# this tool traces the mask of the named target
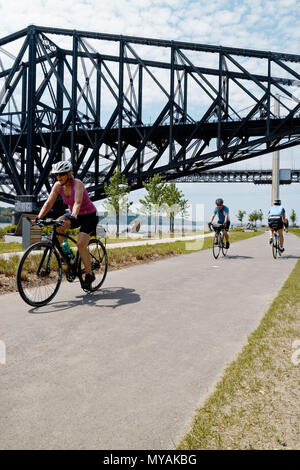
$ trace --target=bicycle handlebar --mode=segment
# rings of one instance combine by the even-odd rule
[[[28,217],[26,217],[27,221],[28,219],[32,225],[44,226],[48,226],[52,225],[57,227],[59,226],[63,226],[64,224],[64,222],[63,221],[54,219],[48,218],[44,220],[42,219],[38,219],[38,221],[34,223],[31,221],[33,220]]]

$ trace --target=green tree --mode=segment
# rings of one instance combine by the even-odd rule
[[[183,193],[177,188],[175,182],[173,182],[166,185],[164,189],[163,196],[163,206],[164,210],[168,216],[170,221],[170,233],[174,233],[174,220],[176,216],[181,210],[180,206],[180,202],[183,197]]]
[[[249,214],[249,222],[253,222],[256,228],[256,224],[257,220],[260,220],[260,213],[257,211],[255,210]]]
[[[119,166],[115,171],[109,182],[109,184],[105,183],[104,188],[107,198],[103,205],[105,209],[114,214],[116,218],[116,223],[117,227],[116,236],[119,237],[120,213],[122,211],[126,211],[128,206],[128,193],[130,192],[125,175],[122,175]]]
[[[162,209],[164,194],[164,190],[166,183],[162,179],[159,174],[155,174],[152,178],[149,179],[149,182],[143,182],[143,185],[147,192],[145,198],[139,200],[140,204],[142,205],[141,210],[142,213],[146,213],[151,216],[154,215],[155,234],[157,230],[157,218]]]
[[[241,223],[242,226],[242,223],[243,219],[246,214],[246,211],[243,211],[239,210],[237,217],[238,221],[242,222]]]
[[[260,222],[262,226],[263,214],[263,213],[261,209],[258,211],[258,219]]]
[[[293,208],[290,216],[291,221],[294,227],[296,225],[296,221],[297,219],[296,213],[294,209]]]

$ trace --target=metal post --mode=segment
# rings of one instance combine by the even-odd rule
[[[139,71],[138,92],[138,109],[137,124],[142,124],[142,114],[143,94],[143,69],[141,65],[139,65]],[[137,156],[137,173],[139,174],[142,170],[142,155],[140,151]]]
[[[96,126],[99,127],[101,126],[101,84],[102,86],[101,77],[101,68],[102,62],[101,58],[98,58],[97,61],[98,68],[97,71],[97,76],[96,95]]]
[[[119,67],[119,98],[118,105],[119,109],[118,116],[118,135],[117,158],[117,163],[119,168],[121,169],[122,146],[122,138],[123,116],[123,109],[124,93],[123,89],[124,85],[124,43],[121,39],[120,43],[119,58],[120,56]]]
[[[185,68],[184,75],[184,97],[183,110],[184,108],[183,123],[185,124],[187,120],[187,109],[188,91],[188,76],[187,71]]]
[[[170,109],[169,114],[170,118],[169,133],[169,163],[171,163],[173,159],[173,132],[174,110],[174,100],[175,102],[174,95],[174,76],[175,54],[175,50],[173,46],[171,49],[171,58],[170,79]]]
[[[72,113],[71,148],[71,160],[73,167],[77,161],[76,133],[76,128],[77,106],[77,87],[78,65],[78,39],[76,34],[74,31],[73,36],[73,45],[72,68],[72,98],[71,107]]]
[[[64,55],[60,54],[59,59],[57,66],[57,72],[58,76],[61,81],[61,83],[57,79],[56,97],[57,103],[57,114],[56,129],[61,132],[63,125],[63,106],[64,96],[62,86],[64,82],[64,69],[63,56]],[[61,142],[57,147],[56,158],[55,156],[55,161],[63,160],[63,148]]]
[[[141,65],[139,65],[139,73],[138,92],[138,109],[137,124],[141,124],[142,122],[142,110],[143,92],[143,69]]]
[[[218,86],[219,90],[218,99],[217,116],[218,120],[217,141],[217,149],[221,149],[221,130],[222,110],[222,76],[223,68],[222,70],[223,64],[223,54],[221,50],[220,49],[219,58],[219,84]]]
[[[277,150],[273,152],[272,173],[272,199],[271,204],[273,205],[275,200],[280,198],[279,197],[279,168],[280,164],[279,159],[279,151]],[[280,111],[279,106],[279,96],[280,95],[276,94],[276,100],[274,100],[274,113],[277,118],[279,118]]]
[[[28,103],[27,126],[27,144],[26,167],[26,174],[25,181],[26,191],[26,195],[33,195],[34,177],[34,156],[35,148],[34,144],[35,138],[35,134],[34,130],[35,126],[35,98],[36,76],[36,41],[35,32],[33,28],[30,30],[29,49],[29,63],[28,86]]]

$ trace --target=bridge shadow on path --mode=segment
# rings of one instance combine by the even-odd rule
[[[97,292],[78,295],[74,300],[60,301],[50,303],[42,307],[33,308],[29,310],[29,313],[34,314],[44,314],[57,312],[74,308],[80,306],[88,309],[89,306],[103,308],[108,308],[113,310],[124,305],[128,305],[136,303],[140,301],[141,297],[134,289],[119,287],[113,287],[104,289]]]

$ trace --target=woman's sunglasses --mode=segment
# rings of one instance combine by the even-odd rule
[[[64,176],[68,174],[70,172],[62,172],[64,173],[55,174],[56,177],[60,176]]]

